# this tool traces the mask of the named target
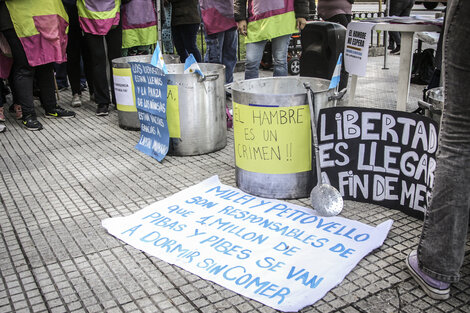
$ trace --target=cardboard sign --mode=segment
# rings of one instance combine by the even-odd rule
[[[332,288],[340,283],[344,278],[364,256],[382,245],[392,224],[391,219],[375,227],[340,217],[322,217],[315,215],[313,210],[286,202],[253,196],[219,182],[215,176],[163,200],[157,202],[129,216],[106,219],[101,223],[111,234],[136,248],[218,284],[276,309],[290,312],[299,310],[318,301]]]
[[[254,105],[246,105],[234,103],[234,130],[235,152],[235,162],[238,167],[251,172],[270,174],[285,174],[311,171],[311,136],[310,115],[308,105],[304,105],[288,107],[274,107]]]
[[[167,92],[167,79],[164,73],[159,69],[148,63],[130,62],[131,67],[132,77],[134,85],[135,101],[141,128],[141,135],[138,143],[135,148],[161,162],[168,152],[169,146],[169,133],[166,114]]]
[[[345,39],[345,48],[344,59],[346,71],[353,75],[362,76],[366,76],[366,71],[371,34],[371,29],[376,24],[365,22],[352,22],[348,24],[347,31],[347,35]]]
[[[434,172],[436,164],[435,155],[438,143],[438,126],[436,122],[426,117],[414,113],[366,108],[338,107],[320,110],[318,134],[320,157],[323,179],[339,190],[344,199],[378,204],[387,208],[399,209],[408,214],[421,217],[426,208],[434,180]]]
[[[135,97],[134,92],[134,86],[132,80],[132,76],[130,68],[113,68],[113,77],[115,93],[117,105],[117,109],[124,112],[135,112],[137,111],[134,100]]]

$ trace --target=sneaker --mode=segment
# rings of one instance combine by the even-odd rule
[[[99,116],[107,116],[109,113],[108,109],[109,105],[107,104],[101,104],[97,106],[96,115]]]
[[[6,128],[7,127],[3,124],[0,124],[0,133],[5,132]]]
[[[389,50],[393,50],[394,48],[394,44],[389,44],[387,48]]]
[[[21,105],[17,104],[14,104],[10,107],[10,111],[13,106],[13,112],[15,113],[15,117],[17,120],[21,120],[23,116],[22,112],[22,108]]]
[[[74,107],[80,107],[82,104],[81,97],[82,96],[78,94],[74,94],[72,99],[71,106]]]
[[[58,106],[52,111],[46,111],[45,113],[45,117],[48,118],[71,118],[76,116],[75,112],[66,110]]]
[[[418,263],[417,250],[412,250],[406,259],[406,264],[412,276],[421,287],[426,294],[433,299],[438,300],[445,300],[449,298],[450,294],[450,284],[445,282],[440,281],[429,276],[419,269]]]
[[[397,45],[391,52],[390,50],[390,54],[392,54],[399,55],[400,53],[400,45]]]
[[[4,107],[0,107],[0,122],[5,122]]]
[[[24,125],[26,129],[33,131],[41,130],[43,128],[41,123],[35,118],[31,116],[30,116],[23,120],[23,125]]]

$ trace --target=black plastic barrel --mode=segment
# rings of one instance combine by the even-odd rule
[[[339,56],[344,50],[344,45],[346,33],[346,28],[339,24],[330,22],[313,22],[307,24],[301,34],[301,38],[302,52],[300,60],[300,76],[321,78],[330,80],[334,71]],[[347,87],[348,73],[343,70],[341,74],[339,89]]]

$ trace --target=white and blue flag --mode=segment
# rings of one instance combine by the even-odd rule
[[[196,60],[193,55],[194,54],[190,54],[185,60],[184,71],[185,74],[190,73],[195,73],[199,75],[203,78],[204,78],[204,75],[200,69],[198,64]]]
[[[159,44],[157,41],[155,50],[152,56],[151,63],[151,65],[161,69],[165,74],[168,74],[168,71],[165,64],[159,45]]]
[[[336,65],[330,82],[329,89],[331,89],[335,88],[339,85],[341,72],[342,58],[342,53],[339,54],[338,60]]]

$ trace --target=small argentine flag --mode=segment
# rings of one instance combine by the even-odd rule
[[[339,84],[341,71],[342,59],[342,53],[339,54],[338,60],[336,65],[330,82],[329,89],[331,89],[336,88]]]
[[[204,78],[204,75],[200,69],[197,62],[194,57],[193,54],[191,54],[186,58],[184,66],[184,74],[191,73],[195,73],[199,75],[203,78]]]
[[[151,63],[151,65],[161,69],[165,74],[169,74],[168,73],[166,66],[164,62],[163,56],[160,49],[158,42],[157,42],[155,50],[152,56]]]

